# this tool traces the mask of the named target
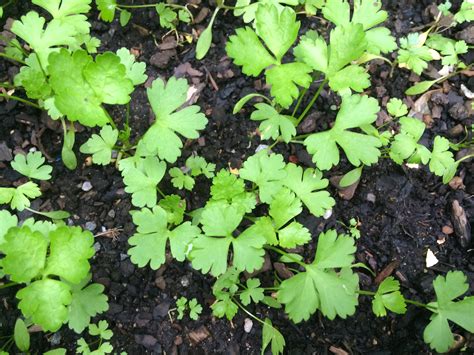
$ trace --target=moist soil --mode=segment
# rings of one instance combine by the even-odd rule
[[[116,231],[96,238],[96,255],[92,261],[93,280],[104,285],[110,306],[108,311],[97,318],[108,321],[114,333],[112,341],[116,354],[125,351],[129,354],[183,354],[190,353],[259,354],[261,342],[261,327],[255,320],[249,333],[244,330],[245,313],[239,312],[232,322],[211,316],[213,279],[192,269],[188,263],[169,262],[157,271],[136,267],[127,256],[127,240],[136,231],[129,214],[133,208],[119,172],[114,167],[88,166],[87,157],[78,153],[78,168],[72,172],[66,169],[60,159],[62,135],[57,123],[35,109],[11,101],[0,103],[0,143],[3,151],[22,152],[34,147],[45,153],[54,169],[52,180],[41,184],[43,196],[33,202],[32,208],[43,210],[64,209],[72,212],[70,223],[84,227],[96,234],[106,231]],[[396,165],[388,159],[381,159],[379,163],[365,170],[351,200],[343,199],[332,185],[329,190],[337,202],[329,219],[317,218],[304,212],[298,218],[312,233],[314,241],[300,250],[307,261],[312,259],[319,232],[332,228],[344,231],[342,224],[356,217],[360,222],[361,237],[357,242],[356,261],[369,265],[380,278],[392,275],[401,282],[403,295],[411,299],[426,303],[434,298],[432,280],[438,275],[454,269],[464,271],[470,281],[470,293],[474,288],[474,256],[472,245],[464,245],[453,221],[452,203],[456,200],[465,211],[472,226],[474,212],[472,164],[463,164],[458,174],[464,187],[444,185],[424,167],[413,169]],[[144,89],[157,77],[183,76],[197,88],[197,103],[207,115],[209,123],[198,140],[187,141],[177,166],[182,166],[187,157],[195,153],[216,164],[218,169],[230,167],[236,168],[262,144],[257,131],[258,124],[249,120],[251,107],[234,116],[231,111],[239,98],[251,92],[267,92],[260,79],[245,77],[225,55],[225,41],[243,22],[229,13],[221,13],[215,22],[213,45],[205,60],[195,61],[195,44],[173,45],[174,35],[161,28],[154,9],[134,11],[131,23],[123,29],[116,20],[111,24],[100,22],[96,10],[91,13],[93,33],[103,41],[100,51],[132,48],[147,65],[148,83],[136,89],[131,102],[131,124],[136,136],[143,134],[153,117]],[[429,313],[411,305],[404,316],[391,315],[377,319],[372,312],[370,299],[362,296],[355,316],[331,321],[316,313],[309,321],[295,325],[280,311],[261,305],[253,306],[248,309],[261,318],[269,317],[286,338],[286,354],[412,354],[431,353],[423,341],[423,330],[429,321]],[[437,133],[458,142],[465,137],[461,128],[473,125],[473,112],[459,113],[459,106],[465,99],[459,89],[462,84],[473,90],[474,78],[454,77],[429,99],[425,107],[438,114],[421,113],[428,128],[422,140],[428,147]],[[432,21],[430,10],[433,1],[404,0],[383,2],[391,17],[386,22],[398,39]],[[384,105],[390,97],[405,98],[403,92],[420,78],[396,67],[390,76],[391,67],[383,62],[369,64],[373,86],[365,93],[379,99]],[[55,334],[38,332],[32,335],[32,351],[38,353],[57,347],[65,348],[75,354],[77,335],[64,327]],[[334,107],[341,103],[336,96],[324,90],[313,109],[307,123],[319,130],[328,128],[336,114]],[[15,289],[0,290],[0,336],[11,335],[17,315]],[[198,298],[204,309],[198,320],[177,320],[174,310],[177,297]],[[188,210],[202,207],[209,195],[209,180],[199,178],[193,192],[180,194],[186,199]],[[273,150],[303,166],[312,166],[311,159],[300,146],[278,144]],[[6,162],[0,162],[0,186],[6,187],[20,185],[24,180]],[[12,62],[0,61],[0,81],[11,80],[18,69]],[[474,337],[454,325],[453,330],[470,353],[474,351]],[[310,28],[329,29],[329,25],[318,18],[302,18],[302,33]],[[210,16],[201,16],[201,23],[178,26],[181,33],[201,32],[209,20]],[[361,289],[376,290],[376,279],[369,273],[360,268]],[[10,7],[7,16],[17,18],[32,8],[24,4]],[[326,175],[330,178],[350,171],[350,165],[344,161]],[[90,136],[91,130],[77,127],[76,149]],[[428,269],[425,262],[429,248],[440,261]],[[258,276],[268,285],[275,270],[270,262],[267,271]],[[110,112],[119,125],[124,116],[123,109],[111,108]],[[195,14],[207,7],[213,9],[215,4],[200,3]],[[175,192],[168,181],[161,184],[166,193]],[[418,116],[417,102],[408,99],[408,103]],[[86,192],[82,189],[84,182],[90,182],[92,189]],[[24,211],[18,215],[22,221],[32,215]],[[468,62],[474,58],[472,53],[463,58]],[[268,255],[270,261],[276,261],[276,255]],[[447,31],[448,36],[455,37],[457,33]]]

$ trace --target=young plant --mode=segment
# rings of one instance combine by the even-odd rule
[[[198,302],[196,298],[189,300],[185,297],[181,296],[176,303],[178,314],[177,318],[178,320],[182,320],[186,312],[188,312],[189,316],[192,320],[198,320],[200,315],[202,311],[202,307]]]
[[[17,219],[6,211],[2,211],[2,221],[0,227],[0,254],[4,254],[0,261],[2,274],[8,276],[11,281],[10,286],[24,284],[15,296],[19,299],[18,307],[23,315],[42,327],[44,331],[57,331],[64,323],[68,323],[68,327],[79,333],[89,324],[91,317],[108,310],[107,297],[103,294],[104,286],[96,284],[88,284],[91,278],[89,273],[90,269],[89,259],[94,255],[93,236],[90,232],[82,230],[78,227],[67,227],[63,223],[55,224],[48,222],[37,222],[32,219],[25,221],[20,228],[16,226]]]
[[[81,337],[77,342],[77,353],[85,355],[102,355],[109,354],[113,352],[113,347],[109,341],[113,336],[112,330],[108,329],[109,325],[107,321],[101,320],[98,325],[94,324],[89,324],[89,335],[99,337],[99,344],[95,350],[91,350],[90,345]]]
[[[170,169],[169,173],[172,178],[171,180],[174,187],[178,189],[185,189],[190,191],[193,189],[195,182],[194,178],[200,175],[203,175],[208,178],[212,178],[214,176],[215,164],[211,163],[207,163],[204,158],[197,156],[190,156],[185,163],[185,167],[180,169],[176,167]]]

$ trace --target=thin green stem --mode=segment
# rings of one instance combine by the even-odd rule
[[[6,59],[14,61],[19,63],[23,65],[27,65],[25,64],[27,63],[22,60],[15,58],[4,53],[0,53],[0,57],[6,58]]]
[[[103,108],[104,112],[106,115],[109,121],[109,122],[113,128],[113,129],[118,130],[116,125],[112,118],[105,108]]]
[[[293,262],[305,268],[308,266],[302,262],[301,261],[294,258],[293,256],[286,252],[273,246],[268,245],[264,247],[288,258],[289,259]]]
[[[304,88],[306,89],[303,89],[300,95],[297,103],[293,111],[291,116],[294,117],[299,107],[300,106],[303,99],[308,90],[308,88]]]
[[[237,301],[235,297],[232,297],[233,302],[248,315],[252,318],[254,319],[263,325],[265,325],[265,322],[250,312],[242,305]]]
[[[11,282],[9,283],[5,283],[7,284],[0,285],[0,289],[3,289],[15,286],[16,285],[17,285],[19,284],[15,282]]]
[[[298,118],[295,125],[297,127],[300,123],[305,117],[308,112],[311,108],[319,96],[323,89],[326,84],[327,84],[328,80],[326,77],[319,87],[309,104],[308,104],[303,112]]]
[[[158,186],[156,188],[160,195],[164,198],[167,196],[161,191],[161,190]]]
[[[152,4],[132,5],[126,5],[118,4],[117,3],[116,8],[121,9],[138,9],[155,7],[160,3],[154,3],[156,4]],[[187,7],[183,5],[173,4],[166,4],[168,3],[164,4],[167,7],[174,8],[183,9],[187,10]]]
[[[474,154],[471,154],[466,156],[462,158],[461,158],[455,162],[458,164],[465,160],[469,159],[474,157]]]
[[[4,93],[0,93],[0,97],[3,97],[7,99],[7,100],[10,99],[21,102],[22,103],[29,106],[39,109],[41,109],[42,108],[38,105],[32,102],[14,95],[9,95]]]
[[[290,143],[300,144],[304,144],[304,141],[294,140],[290,140]]]
[[[281,142],[277,139],[275,142],[270,145],[267,149],[269,151],[275,146],[279,143]]]

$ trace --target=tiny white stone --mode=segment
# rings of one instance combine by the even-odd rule
[[[470,90],[463,84],[462,83],[460,88],[463,93],[466,97],[470,99],[474,99],[474,92]]]
[[[244,323],[244,331],[249,334],[252,329],[253,325],[253,321],[251,319],[247,318],[245,318]]]
[[[431,250],[432,249],[428,249],[427,251],[426,260],[426,267],[429,268],[437,264],[439,261]]]
[[[266,149],[270,146],[264,144],[260,144],[255,150],[255,153],[257,153],[262,150]]]
[[[90,191],[93,187],[91,183],[89,181],[85,181],[82,185],[82,190],[86,192]]]
[[[419,164],[411,163],[407,163],[406,166],[410,169],[419,169]]]
[[[325,220],[329,219],[331,217],[333,212],[332,209],[329,209],[324,213],[323,217]]]

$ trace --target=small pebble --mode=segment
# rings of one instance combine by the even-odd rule
[[[245,318],[244,323],[244,330],[246,333],[250,333],[252,329],[253,325],[253,321],[251,319],[247,318]]]
[[[376,202],[376,196],[372,193],[368,193],[366,198],[367,200],[368,201],[374,203]]]
[[[61,336],[60,332],[55,332],[50,339],[50,342],[52,346],[56,346],[60,344],[61,340]]]
[[[90,222],[86,222],[85,227],[88,230],[92,232],[93,231],[97,228],[97,227],[96,223],[89,221]]]
[[[96,252],[99,252],[101,249],[101,244],[98,242],[96,242],[93,246]]]
[[[187,276],[183,276],[180,280],[181,285],[184,287],[188,287],[190,283],[189,278]]]
[[[128,254],[120,253],[120,261],[123,261],[129,258],[129,255]]]
[[[323,216],[323,217],[325,220],[329,219],[332,215],[333,212],[332,209],[328,209],[330,210],[326,210],[326,211]]]
[[[115,218],[116,213],[115,210],[111,210],[108,212],[108,216],[111,218]]]
[[[257,153],[262,150],[266,149],[270,146],[263,144],[261,144],[257,146],[255,150],[255,153]]]
[[[81,189],[86,192],[90,191],[93,187],[91,183],[89,181],[85,181],[82,185]]]

